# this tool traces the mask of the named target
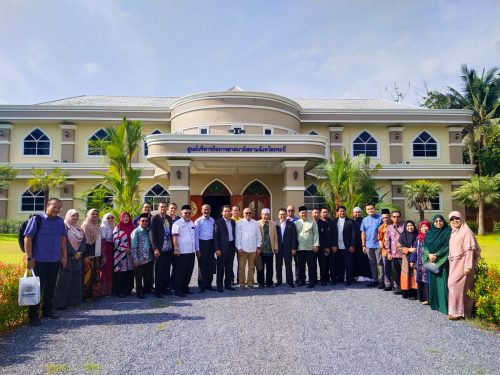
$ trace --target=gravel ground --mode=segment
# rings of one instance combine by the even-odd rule
[[[383,374],[401,373],[422,374],[500,374],[500,335],[475,329],[463,321],[451,322],[443,315],[413,301],[407,301],[392,293],[357,285],[347,288],[343,286],[290,289],[287,285],[271,289],[196,293],[185,298],[170,296],[161,300],[150,295],[143,301],[132,296],[125,299],[110,297],[61,313],[61,319],[56,321],[43,320],[43,327],[32,328],[25,326],[0,339],[0,374],[89,373],[112,374]],[[196,284],[194,274],[191,286]]]

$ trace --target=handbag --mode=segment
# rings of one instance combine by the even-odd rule
[[[18,302],[19,306],[29,306],[36,305],[40,303],[40,281],[39,277],[35,275],[34,270],[31,270],[33,276],[29,277],[27,275],[27,268],[23,277],[19,279],[18,298]]]
[[[440,272],[440,268],[436,263],[432,263],[428,262],[429,263],[424,263],[424,269],[432,273],[437,274]]]

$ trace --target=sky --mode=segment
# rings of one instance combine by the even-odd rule
[[[405,94],[404,103],[418,106],[425,91],[424,81],[429,89],[445,90],[447,86],[460,88],[461,64],[480,71],[500,65],[500,0],[422,0],[416,1],[398,0],[348,1],[324,0],[0,0],[0,104],[32,104],[82,95],[159,96],[176,97],[202,92],[226,90],[235,85],[250,91],[269,92],[297,99],[314,98],[374,98],[394,100],[394,85]]]

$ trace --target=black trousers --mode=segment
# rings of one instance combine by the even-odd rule
[[[293,258],[295,265],[295,269],[294,271],[295,275],[295,279],[298,280],[299,280],[300,273],[299,268],[300,268],[299,263],[298,252],[297,250],[296,255],[293,256]]]
[[[396,291],[400,291],[401,289],[401,282],[400,284],[401,273],[402,259],[400,258],[393,258],[391,261],[393,274],[394,280],[394,287]]]
[[[315,252],[311,250],[301,250],[297,252],[298,260],[299,276],[297,280],[300,283],[305,283],[305,268],[307,263],[308,273],[308,279],[309,283],[316,283],[317,279],[317,257]]]
[[[323,283],[332,283],[336,281],[335,272],[335,257],[333,253],[329,252],[326,256],[322,248],[317,253],[317,258],[320,270],[320,281]]]
[[[215,253],[213,240],[199,240],[200,251],[201,255],[198,259],[198,285],[202,291],[212,286],[214,266],[214,255]]]
[[[155,292],[157,295],[161,295],[171,288],[171,269],[173,257],[173,252],[160,251],[160,256],[157,258],[155,258],[154,265],[154,274]]]
[[[428,301],[428,284],[427,284],[423,282],[418,282],[417,297],[420,302]]]
[[[350,283],[354,280],[353,265],[354,254],[350,253],[348,249],[338,249],[334,255],[335,261],[336,277],[336,281],[339,282],[345,281]]]
[[[263,266],[263,268],[261,271],[257,271],[257,281],[259,285],[263,285],[272,286],[273,284],[273,271],[274,255],[266,255],[268,256],[261,255],[262,262]]]
[[[235,249],[233,256],[233,260],[235,256],[236,257],[237,263],[236,282],[236,284],[239,284],[239,261],[238,252],[236,248]],[[231,281],[234,282],[235,278],[234,270],[232,264],[231,269]],[[234,260],[233,261],[234,263]]]
[[[216,280],[217,288],[220,289],[224,286],[226,287],[230,287],[232,278],[234,260],[234,255],[235,255],[234,251],[221,251],[221,256],[218,257],[216,261],[217,263],[217,269]],[[234,246],[234,241],[231,241],[231,248],[235,247]]]
[[[191,253],[187,254],[181,254],[175,258],[175,264],[174,272],[175,278],[175,293],[181,293],[189,291],[189,285],[191,278],[195,262],[195,253]]]
[[[285,264],[285,268],[286,282],[289,284],[293,283],[294,281],[292,265],[292,255],[290,251],[282,252],[284,251],[279,251],[276,255],[276,280],[278,284],[282,284],[283,263]]]
[[[142,295],[146,293],[150,293],[151,291],[152,278],[153,266],[153,261],[140,265],[134,269],[135,284],[136,294],[138,295]]]
[[[41,305],[42,313],[44,315],[50,314],[53,309],[53,302],[57,278],[60,267],[60,261],[57,262],[35,262],[34,270],[36,277],[37,275],[40,279],[41,304],[31,306],[29,306],[28,314],[31,321],[39,319],[39,309]]]
[[[113,274],[113,278],[115,289],[116,294],[120,295],[124,295],[128,294],[129,290],[128,281],[127,276],[128,278],[128,271],[123,271],[125,272],[114,272]]]

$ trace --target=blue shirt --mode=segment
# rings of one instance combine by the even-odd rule
[[[202,216],[196,219],[194,223],[195,227],[195,232],[196,250],[200,250],[199,244],[199,240],[213,240],[214,225],[215,221],[212,217],[205,218],[205,216]]]
[[[149,228],[144,229],[139,227],[132,231],[131,236],[131,253],[133,261],[138,261],[139,265],[145,264],[153,260],[152,253],[152,247],[151,242],[149,236]]]
[[[44,211],[41,215],[42,221],[42,225],[37,234],[36,217],[30,218],[24,233],[25,237],[35,237],[32,248],[32,256],[36,262],[59,262],[61,258],[61,238],[67,236],[66,228],[63,219],[58,216],[50,219]]]
[[[363,219],[360,227],[361,231],[365,233],[365,246],[368,248],[379,248],[378,235],[378,229],[382,222],[381,217],[378,213],[372,216],[368,216]]]

